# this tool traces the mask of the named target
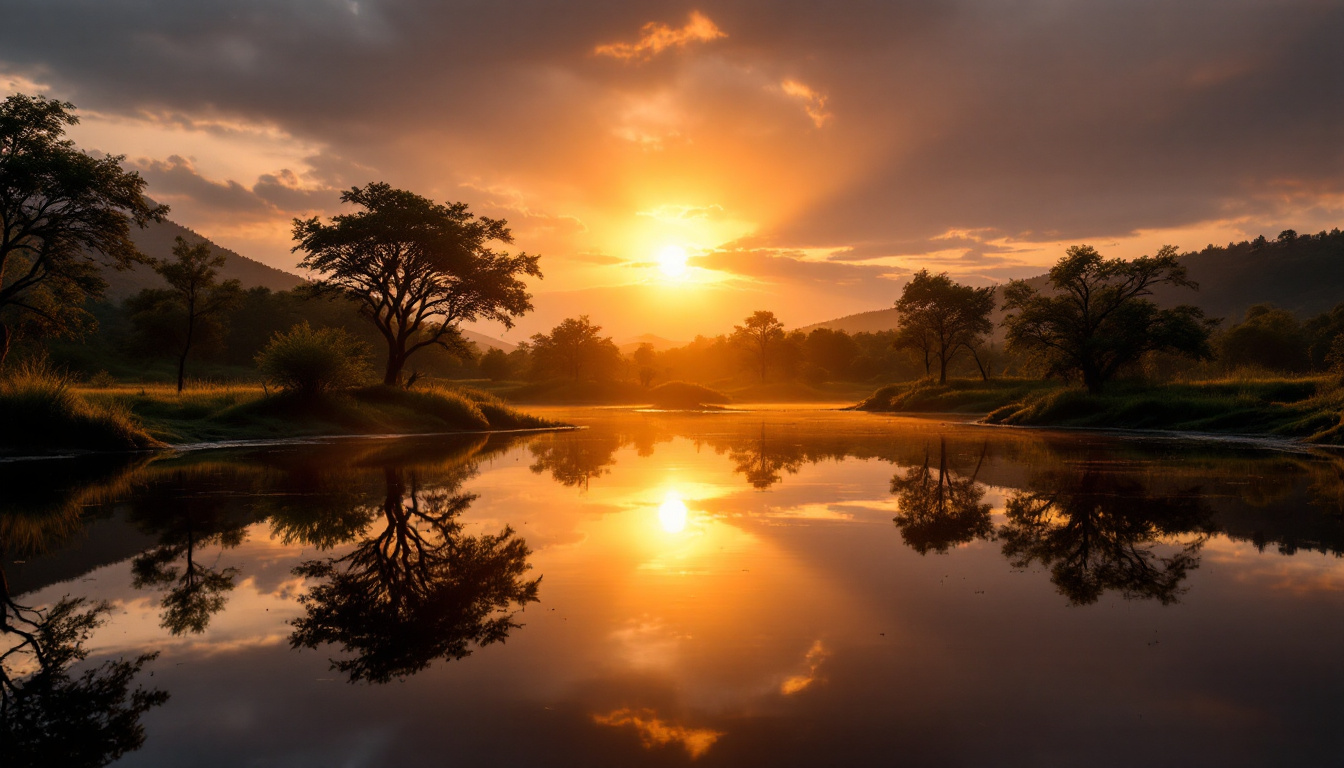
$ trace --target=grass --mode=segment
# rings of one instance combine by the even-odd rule
[[[944,384],[924,380],[890,385],[880,388],[853,408],[857,410],[884,412],[930,413],[987,413],[1044,392],[1059,389],[1062,385],[1057,382],[1012,378],[999,378],[988,381],[965,379],[951,380]]]
[[[153,447],[159,444],[142,427],[126,407],[119,403],[92,401],[80,395],[69,378],[41,362],[28,362],[18,366],[0,381],[0,451],[11,453],[76,449],[97,450],[133,450]]]
[[[83,390],[87,401],[124,409],[153,437],[170,444],[346,434],[388,434],[499,430],[561,426],[555,422],[519,412],[489,394],[478,390],[441,387],[405,389],[375,386],[307,399],[288,393],[269,393],[255,385],[196,385],[179,394],[172,385],[128,386]]]

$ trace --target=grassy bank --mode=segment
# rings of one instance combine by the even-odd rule
[[[1280,437],[1324,444],[1344,444],[1344,389],[1335,377],[1232,377],[1214,380],[1170,383],[1114,382],[1101,395],[1091,395],[1083,389],[1054,382],[1014,379],[986,381],[957,380],[943,385],[921,382],[893,385],[882,388],[854,408],[867,411],[917,413],[984,413],[986,423],[1022,426],[1155,430]]]
[[[267,393],[258,385],[220,385],[193,387],[180,394],[171,386],[74,387],[58,376],[11,377],[0,384],[0,451],[12,454],[62,450],[130,450],[185,443],[327,435],[450,432],[554,427],[557,423],[520,412],[486,393],[468,389],[399,389],[377,386],[306,399],[283,393]]]
[[[1063,388],[1042,392],[994,410],[986,418],[986,422],[1007,425],[1166,430],[1282,437],[1324,444],[1344,444],[1341,416],[1344,411],[1344,391],[1334,377],[1286,379],[1282,378],[1245,379],[1239,378],[1154,385],[1119,383],[1096,397],[1079,388]]]
[[[1009,378],[1000,378],[987,381],[960,379],[941,384],[925,380],[889,385],[881,388],[853,408],[859,410],[882,412],[929,413],[988,413],[1042,393],[1060,389],[1062,385],[1057,382]]]

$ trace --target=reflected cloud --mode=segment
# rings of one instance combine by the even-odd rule
[[[823,662],[831,655],[821,640],[816,640],[805,656],[804,660],[808,670],[803,674],[789,677],[781,684],[780,691],[783,695],[792,695],[805,690],[819,680],[819,672]]]
[[[593,715],[593,720],[596,724],[613,727],[629,727],[637,732],[643,745],[649,749],[664,747],[675,744],[683,747],[692,759],[699,759],[726,733],[708,728],[694,728],[670,722],[659,717],[653,710],[622,708],[606,714]]]

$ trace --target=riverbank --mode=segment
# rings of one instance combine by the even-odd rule
[[[883,387],[854,409],[879,412],[933,412],[984,413],[984,423],[1015,426],[1149,430],[1274,437],[1328,445],[1344,444],[1344,427],[1340,422],[1344,409],[1344,389],[1334,376],[1293,378],[1265,378],[1239,377],[1205,381],[1153,384],[1117,381],[1100,395],[1091,395],[1081,388],[1065,386],[1061,383],[1007,379],[989,382],[956,381],[941,385],[920,382]]]
[[[78,387],[52,382],[31,381],[0,393],[0,451],[8,454],[62,450],[140,450],[192,443],[294,437],[377,434],[407,434],[547,428],[565,425],[519,411],[487,393],[469,389],[430,388],[409,390],[377,386],[307,398],[268,391],[257,385],[206,385],[178,393],[171,385],[145,386]]]

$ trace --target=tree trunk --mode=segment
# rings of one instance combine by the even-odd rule
[[[974,346],[970,345],[967,345],[968,350],[970,351],[982,377],[983,381],[988,382],[990,378],[990,374],[988,368],[981,360]]]
[[[1099,372],[1089,367],[1083,369],[1083,381],[1090,395],[1096,395],[1100,394],[1103,388],[1104,382]]]
[[[185,363],[193,341],[194,331],[194,326],[196,318],[194,306],[194,303],[189,303],[188,308],[188,322],[184,346],[179,359],[177,381],[177,391],[180,395],[184,388],[184,381]]]
[[[948,361],[947,356],[940,356],[939,362],[940,364],[940,371],[939,384],[945,384],[947,377],[947,367]]]
[[[10,349],[11,339],[11,332],[7,324],[0,323],[0,370],[3,370]]]
[[[390,386],[399,386],[401,382],[401,378],[404,361],[403,356],[390,349],[385,370],[384,384]]]

